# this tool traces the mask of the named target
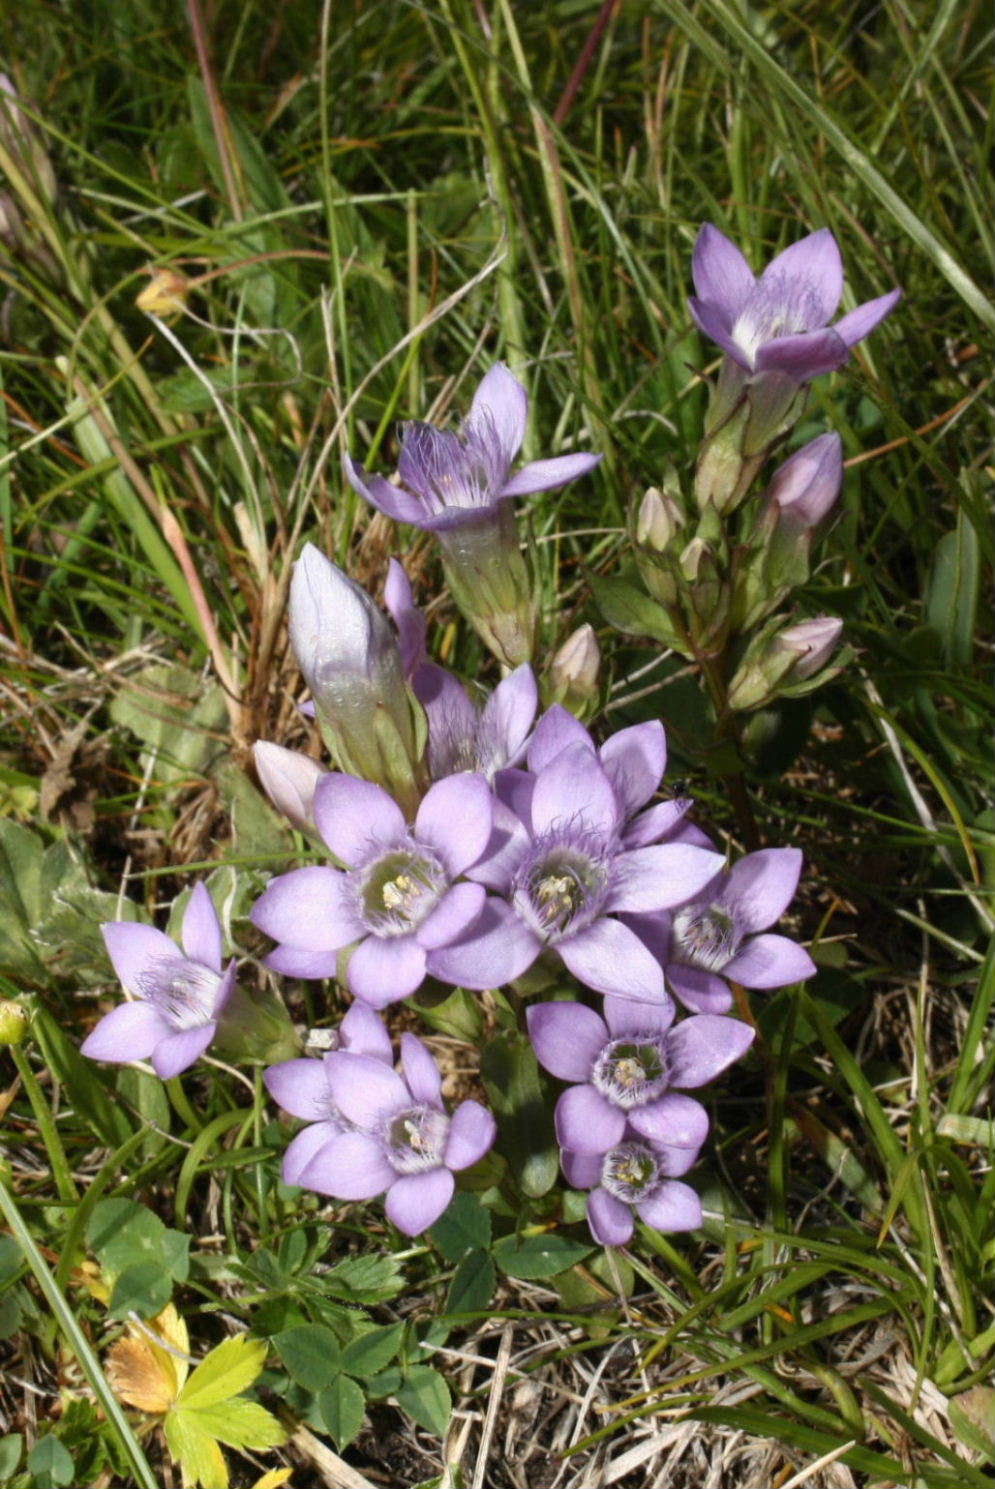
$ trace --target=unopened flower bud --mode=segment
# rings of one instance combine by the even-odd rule
[[[554,655],[550,667],[550,680],[552,687],[552,700],[561,703],[577,716],[583,715],[598,698],[601,655],[596,635],[592,626],[585,623],[571,634]]]
[[[797,623],[786,628],[778,634],[775,640],[775,649],[781,653],[788,652],[796,657],[790,676],[792,681],[801,681],[812,677],[826,665],[837,648],[844,624],[836,617],[822,616]]]
[[[793,455],[775,472],[767,491],[767,501],[778,509],[780,516],[793,526],[811,528],[825,517],[839,496],[842,480],[842,442],[836,432],[821,435],[804,446]]]
[[[697,580],[703,566],[708,567],[713,555],[709,544],[700,537],[695,537],[686,546],[680,555],[679,564],[681,573],[685,580],[692,583]]]
[[[271,803],[294,827],[303,832],[314,832],[313,803],[317,783],[326,772],[318,762],[303,754],[266,741],[256,741],[253,746],[253,755],[260,782]]]
[[[636,520],[635,533],[635,542],[661,553],[667,549],[682,527],[684,520],[682,511],[673,498],[656,488],[650,488],[646,492],[640,504]]]
[[[0,1046],[11,1046],[23,1043],[27,1035],[29,1024],[28,1012],[19,1004],[10,1000],[0,1000]]]

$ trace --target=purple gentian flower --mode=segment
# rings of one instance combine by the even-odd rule
[[[398,466],[399,487],[378,476],[368,476],[346,456],[345,472],[354,490],[393,519],[430,531],[442,531],[486,519],[503,499],[558,487],[590,471],[603,458],[598,454],[578,453],[532,462],[513,475],[510,469],[524,438],[528,405],[526,390],[501,362],[490,368],[477,389],[468,417],[457,434],[416,420],[404,426]]]
[[[524,754],[538,704],[538,688],[531,667],[525,662],[500,681],[480,708],[465,688],[449,671],[429,662],[418,669],[413,680],[413,689],[427,716],[429,732],[427,755],[430,775],[434,780],[462,771],[477,771],[491,782],[497,771],[516,764]]]
[[[349,1051],[332,1052],[324,1058],[325,1075],[337,1110],[352,1126],[323,1143],[298,1178],[302,1185],[341,1200],[368,1200],[386,1191],[386,1215],[406,1235],[413,1236],[429,1228],[448,1206],[455,1187],[453,1173],[475,1164],[490,1148],[497,1133],[493,1116],[475,1100],[465,1100],[448,1116],[441,1101],[441,1077],[427,1047],[407,1032],[401,1038],[403,1077],[375,1057]]]
[[[838,433],[833,432],[818,436],[796,451],[775,472],[766,491],[766,501],[788,525],[796,529],[811,529],[827,515],[839,496],[843,475],[842,443]]]
[[[818,970],[807,951],[785,936],[762,933],[780,918],[795,893],[802,865],[802,853],[796,848],[772,848],[750,853],[715,878],[705,891],[669,914],[658,916],[636,915],[627,921],[665,967],[668,987],[687,1008],[700,1013],[725,1013],[733,1004],[726,978],[749,988],[770,989],[804,981]]]
[[[576,1189],[590,1189],[586,1213],[593,1238],[603,1246],[627,1245],[634,1231],[633,1210],[648,1225],[662,1233],[694,1230],[702,1224],[701,1202],[695,1190],[673,1177],[687,1172],[697,1158],[697,1149],[674,1147],[648,1141],[628,1126],[621,1141],[603,1154],[561,1152],[561,1163],[568,1183]]]
[[[492,798],[483,777],[466,773],[433,784],[419,806],[413,827],[409,827],[395,801],[377,784],[330,772],[317,785],[313,809],[316,826],[325,844],[347,870],[323,866],[304,867],[273,879],[251,911],[252,922],[281,944],[265,961],[275,971],[291,976],[318,978],[336,975],[339,951],[356,942],[346,976],[352,994],[379,1009],[416,991],[425,977],[427,953],[464,934],[480,914],[486,896],[481,884],[455,881],[484,853],[492,829]]]
[[[680,1088],[696,1088],[707,1083],[747,1051],[756,1031],[735,1019],[700,1013],[672,1027],[675,1007],[668,997],[652,1005],[610,996],[604,998],[604,1019],[583,1004],[561,1001],[536,1004],[527,1009],[529,1035],[539,1062],[554,1076],[572,1083],[558,1100],[555,1117],[557,1138],[561,1148],[577,1153],[604,1153],[621,1142],[627,1126],[640,1138],[672,1147],[700,1149],[708,1130],[708,1116],[700,1103],[680,1093]]]
[[[845,365],[852,347],[863,338],[894,308],[902,293],[897,289],[857,307],[830,327],[828,323],[838,308],[843,286],[843,269],[839,249],[831,232],[823,228],[792,245],[772,260],[757,280],[739,249],[712,224],[703,224],[695,244],[692,268],[696,294],[688,303],[697,327],[748,372],[780,371],[799,384]]]
[[[296,1185],[304,1168],[321,1148],[333,1137],[352,1129],[352,1124],[338,1111],[327,1075],[328,1053],[322,1059],[306,1058],[292,1059],[266,1069],[263,1078],[268,1092],[282,1109],[308,1124],[293,1138],[284,1153],[282,1175],[284,1183]],[[389,1035],[381,1019],[365,1004],[356,1001],[342,1019],[337,1032],[337,1049],[353,1051],[378,1060],[390,1069],[394,1064]]]
[[[579,740],[558,751],[536,774],[511,770],[499,773],[495,785],[503,811],[495,813],[495,822],[506,842],[492,848],[470,874],[504,897],[489,900],[471,933],[429,954],[429,971],[466,988],[492,988],[520,976],[547,947],[556,952],[576,978],[597,991],[650,1001],[664,998],[662,969],[635,934],[614,915],[675,905],[696,894],[716,873],[722,859],[705,848],[681,843],[630,847],[622,840],[628,816],[612,779],[587,742]]]
[[[151,926],[133,922],[109,922],[101,927],[107,951],[119,979],[134,999],[115,1008],[101,1019],[80,1047],[83,1055],[115,1064],[150,1058],[155,1071],[163,1080],[174,1077],[194,1063],[214,1039],[221,1014],[235,986],[236,966],[234,958],[222,969],[222,930],[208,890],[199,882],[191,894],[183,916],[181,932],[182,950],[169,936]]]

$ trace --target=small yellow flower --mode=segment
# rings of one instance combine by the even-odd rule
[[[135,304],[138,309],[167,320],[176,319],[183,311],[190,289],[187,279],[172,268],[152,267],[147,270],[150,276],[150,282],[137,297]]]

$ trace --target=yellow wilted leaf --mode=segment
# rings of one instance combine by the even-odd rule
[[[130,1323],[128,1336],[121,1339],[108,1351],[107,1379],[120,1400],[141,1410],[155,1414],[166,1414],[176,1402],[188,1374],[187,1361],[179,1357],[189,1352],[189,1338],[185,1323],[172,1304],[168,1304],[161,1312],[141,1325]],[[153,1336],[157,1336],[177,1354],[157,1344]]]
[[[98,1264],[92,1261],[85,1260],[74,1268],[70,1275],[69,1280],[73,1286],[84,1287],[91,1296],[106,1307],[110,1297],[110,1287],[103,1279],[103,1274]]]

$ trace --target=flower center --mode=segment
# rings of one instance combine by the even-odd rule
[[[825,316],[818,297],[809,285],[775,276],[758,284],[731,328],[731,335],[753,367],[759,348],[773,340],[821,328],[825,323]]]
[[[635,1204],[649,1197],[660,1181],[661,1176],[659,1163],[649,1146],[639,1142],[623,1142],[612,1149],[603,1157],[601,1173],[601,1185],[610,1194],[627,1204]]]
[[[360,913],[369,930],[378,937],[391,937],[408,934],[420,924],[437,904],[445,887],[445,876],[441,864],[426,850],[395,850],[384,855],[362,870],[360,889]]]
[[[462,436],[419,421],[404,424],[398,468],[402,482],[423,499],[433,516],[452,508],[481,508],[490,505],[492,495],[486,448],[479,438],[474,438],[472,431],[464,431]]]
[[[177,956],[159,958],[150,963],[138,980],[137,991],[156,1006],[176,1031],[180,1032],[202,1026],[212,1021],[221,978],[219,974],[201,964]]]
[[[384,1135],[387,1157],[394,1168],[402,1175],[414,1174],[438,1167],[442,1164],[444,1148],[450,1125],[450,1118],[434,1108],[422,1104],[401,1110],[390,1119]]]
[[[556,846],[529,857],[516,875],[513,901],[529,925],[546,941],[553,943],[570,933],[578,930],[595,918],[607,888],[608,876],[604,864],[591,854],[569,846]]]
[[[688,906],[674,916],[672,929],[673,959],[705,971],[718,972],[733,958],[742,938],[732,915],[725,909],[716,905],[706,906]]]
[[[614,1105],[626,1110],[652,1102],[667,1089],[668,1083],[662,1037],[649,1034],[637,1034],[610,1041],[602,1050],[595,1061],[591,1079],[596,1089]]]

